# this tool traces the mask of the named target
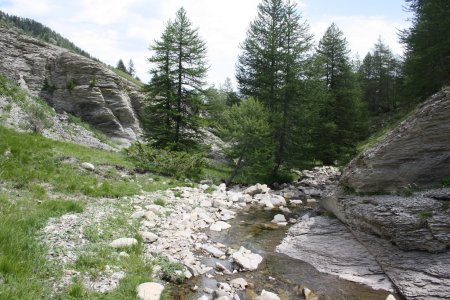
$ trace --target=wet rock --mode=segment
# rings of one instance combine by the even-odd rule
[[[215,265],[216,266],[216,270],[217,270],[224,273],[224,274],[229,275],[231,274],[231,271],[229,270],[223,265],[219,262],[216,262]]]
[[[303,290],[303,294],[304,294],[306,300],[317,300],[320,298],[309,289],[305,287]]]
[[[255,300],[281,300],[279,296],[276,294],[275,293],[264,290],[263,289],[260,295],[261,296],[256,297]]]
[[[219,289],[220,290],[215,290],[212,294],[212,298],[215,299],[225,299],[223,300],[227,299],[231,300],[231,298],[229,294],[230,293],[228,293],[224,291]]]
[[[155,234],[151,232],[140,232],[140,234],[142,237],[144,242],[147,243],[152,243],[158,240],[158,236]]]
[[[138,244],[138,241],[134,238],[119,238],[110,243],[110,245],[114,248],[121,248],[130,247]]]
[[[232,226],[227,223],[222,221],[217,221],[210,226],[210,230],[215,231],[219,231],[225,230],[231,227]]]
[[[92,164],[87,162],[83,162],[81,165],[81,167],[89,171],[95,171],[95,166]]]
[[[161,295],[164,289],[164,286],[158,283],[152,282],[149,282],[141,284],[137,287],[137,295],[138,299],[143,300],[160,300]]]
[[[250,271],[256,270],[259,264],[262,262],[263,258],[258,254],[253,253],[245,248],[241,246],[239,250],[239,251],[233,253],[232,256],[234,262],[243,268]]]
[[[287,222],[285,216],[282,214],[277,214],[277,216],[276,214],[271,222],[274,223],[283,223]]]
[[[220,291],[224,291],[225,292],[230,293],[232,290],[231,286],[227,283],[223,282],[219,282],[218,281],[217,286]]]
[[[389,280],[383,273],[377,262],[371,255],[364,246],[359,243],[353,236],[349,230],[338,220],[324,217],[305,217],[301,221],[290,228],[287,236],[276,249],[276,251],[306,262],[312,265],[319,271],[335,275],[347,280],[365,284],[375,289],[393,290],[392,286]]]
[[[217,248],[211,245],[202,245],[202,249],[207,252],[214,256],[214,257],[219,258],[225,255],[225,253]]]

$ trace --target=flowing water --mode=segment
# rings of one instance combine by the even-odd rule
[[[204,294],[203,288],[208,287],[216,290],[217,282],[226,282],[232,279],[241,277],[247,280],[252,286],[239,294],[240,299],[252,299],[264,289],[278,294],[281,299],[304,299],[302,293],[303,287],[307,287],[318,295],[322,299],[337,300],[342,299],[385,300],[389,293],[381,290],[375,290],[363,285],[340,279],[336,276],[318,272],[315,268],[306,263],[275,252],[276,247],[284,237],[288,228],[284,226],[277,226],[270,223],[274,215],[281,212],[275,210],[269,211],[258,209],[252,209],[245,211],[239,212],[233,220],[229,222],[232,226],[229,230],[220,232],[209,232],[211,241],[221,243],[238,250],[241,246],[261,255],[265,258],[256,271],[238,273],[231,275],[214,275],[214,279],[202,276],[189,280],[178,286],[172,286],[172,299],[196,299]],[[216,261],[232,270],[230,261],[211,258],[204,258],[203,263],[214,268]],[[292,217],[296,218],[308,212],[307,208],[293,212],[290,216],[285,214],[287,218]],[[192,292],[191,287],[198,286],[197,292]]]

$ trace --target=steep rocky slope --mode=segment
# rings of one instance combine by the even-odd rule
[[[141,133],[141,129],[137,116],[141,108],[142,96],[137,85],[117,75],[102,64],[53,45],[48,44],[6,28],[0,27],[0,73],[29,91],[33,94],[44,99],[59,112],[66,112],[74,114],[114,139],[127,144],[137,139]]]
[[[337,216],[352,232],[355,237],[366,247],[403,296],[407,299],[447,299],[450,294],[450,188],[442,188],[442,180],[450,176],[450,88],[445,88],[422,104],[418,110],[374,146],[355,158],[343,172],[338,189],[322,201],[322,205]]]

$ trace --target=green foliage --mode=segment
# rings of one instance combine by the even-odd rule
[[[270,139],[272,133],[269,122],[269,113],[261,103],[251,98],[243,101],[238,105],[232,106],[229,110],[224,112],[222,124],[220,128],[221,135],[224,140],[228,142],[231,146],[224,149],[227,155],[234,161],[236,161],[231,177],[228,179],[228,183],[232,182],[236,175],[247,176],[251,175],[252,180],[257,181],[268,176],[272,167],[271,154],[273,148]]]
[[[147,95],[147,106],[144,114],[143,123],[148,142],[155,147],[164,148],[170,147],[174,150],[190,149],[193,145],[197,144],[198,139],[201,135],[199,129],[202,123],[201,112],[203,108],[203,102],[201,96],[207,71],[206,60],[206,43],[198,36],[198,29],[194,29],[186,14],[185,8],[180,8],[177,12],[175,20],[168,22],[160,38],[150,47],[154,54],[149,60],[154,66],[150,72],[152,76],[151,83],[146,87]]]
[[[73,79],[69,79],[66,84],[66,88],[70,91],[72,91],[76,86],[77,85],[75,80]]]
[[[197,179],[200,177],[204,163],[203,155],[199,153],[191,153],[180,151],[173,151],[162,149],[156,149],[151,146],[137,142],[129,147],[126,152],[129,157],[135,162],[138,167],[144,170],[150,171],[169,176],[174,176],[177,178],[184,178]]]
[[[258,16],[250,25],[246,38],[241,46],[242,52],[238,59],[236,75],[240,91],[244,96],[251,96],[260,101],[266,106],[270,113],[270,123],[273,145],[273,168],[272,173],[276,174],[282,165],[288,166],[296,163],[292,154],[298,151],[297,146],[299,138],[295,131],[298,124],[298,115],[293,112],[301,105],[301,97],[300,90],[303,67],[311,47],[312,36],[308,32],[308,25],[302,19],[295,6],[292,2],[281,0],[263,0],[258,7]]]
[[[125,73],[128,73],[129,74],[127,69],[122,59],[120,59],[117,64],[116,66],[116,70],[117,69]]]
[[[154,199],[154,204],[157,205],[164,207],[167,205],[166,201],[164,199],[160,198],[159,198],[155,200]]]
[[[443,188],[444,187],[450,187],[450,176],[446,176],[448,177],[444,177],[441,182]]]
[[[315,144],[316,148],[316,158],[320,160],[326,165],[332,164],[336,161],[345,162],[355,154],[356,143],[363,135],[364,130],[363,122],[364,108],[360,100],[360,93],[356,78],[352,72],[349,55],[350,51],[347,42],[339,28],[333,23],[327,30],[320,41],[317,51],[315,66],[319,72],[319,78],[323,78],[322,80],[326,91],[325,102],[319,109],[319,119],[315,123],[315,128],[317,139]]]
[[[174,262],[170,261],[167,257],[163,256],[160,255],[155,258],[154,263],[155,264],[159,265],[161,268],[161,278],[164,280],[172,282],[179,282],[183,281],[184,277],[183,270],[184,272],[184,268],[182,264],[178,262]],[[177,271],[181,271],[180,275],[175,272]]]
[[[90,89],[91,88],[94,88],[96,86],[97,82],[96,75],[94,74],[89,84]]]
[[[423,225],[426,224],[427,220],[431,217],[432,217],[432,212],[430,211],[422,211],[418,213],[419,223],[419,224]]]
[[[407,0],[409,10],[414,13],[412,20],[412,27],[401,32],[401,39],[406,48],[405,75],[405,89],[408,97],[407,101],[412,101],[423,100],[432,94],[438,91],[442,86],[450,84],[450,21],[448,17],[450,14],[450,2],[446,0]]]

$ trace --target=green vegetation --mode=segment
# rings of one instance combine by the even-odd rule
[[[168,281],[173,282],[180,282],[184,279],[184,275],[183,272],[184,268],[182,264],[177,262],[173,262],[168,259],[167,257],[163,256],[157,256],[153,262],[161,267],[161,278]]]
[[[444,187],[450,187],[450,176],[446,176],[448,177],[444,177],[441,182],[443,188]]]
[[[95,73],[92,77],[91,82],[90,80],[89,86],[90,88],[94,88],[97,84],[97,81]]]
[[[138,167],[144,170],[150,171],[168,176],[173,176],[179,179],[184,178],[198,179],[201,175],[204,164],[202,153],[191,153],[179,151],[172,151],[154,148],[148,145],[137,142],[131,146],[126,150],[127,154]]]
[[[69,79],[66,84],[67,89],[70,91],[72,91],[76,86],[77,85],[75,80],[73,79]]]
[[[168,22],[160,38],[150,47],[155,54],[148,60],[156,66],[150,72],[153,76],[150,83],[146,88],[148,99],[143,121],[147,141],[154,147],[176,150],[188,150],[199,143],[198,139],[201,135],[200,128],[202,124],[200,116],[203,110],[202,93],[207,70],[206,61],[206,43],[199,37],[198,30],[193,27],[183,7],[177,11],[175,20]]]
[[[425,225],[427,221],[431,216],[432,218],[432,212],[430,211],[422,211],[418,213],[419,223],[419,224],[424,225]]]
[[[155,200],[154,199],[154,204],[157,205],[164,207],[167,205],[166,201],[164,199],[160,198],[159,198]],[[179,197],[179,194],[178,196],[176,195],[174,196]],[[177,193],[179,193],[178,191]]]

